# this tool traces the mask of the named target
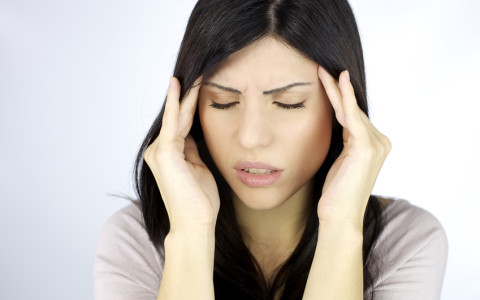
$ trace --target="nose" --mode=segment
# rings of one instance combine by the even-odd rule
[[[268,119],[258,108],[251,107],[251,109],[245,109],[242,114],[240,118],[240,122],[238,124],[238,134],[237,138],[240,145],[244,148],[250,150],[267,146],[271,143],[273,138],[271,125],[268,121]]]

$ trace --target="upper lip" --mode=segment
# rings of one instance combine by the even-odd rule
[[[255,168],[258,169],[263,169],[276,171],[280,171],[280,169],[263,162],[257,161],[239,161],[234,167],[234,169],[240,170],[245,169]]]

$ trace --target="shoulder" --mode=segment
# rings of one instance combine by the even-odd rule
[[[383,225],[383,229],[379,237],[379,245],[382,245],[382,248],[391,250],[399,249],[396,245],[400,242],[401,245],[415,248],[424,246],[435,241],[446,244],[446,237],[444,229],[438,219],[432,214],[426,210],[412,204],[406,200],[390,198],[382,211]]]
[[[416,206],[405,200],[397,199],[388,200],[382,212],[383,222],[383,227],[372,251],[369,264],[373,266],[372,270],[375,270],[373,291],[377,299],[439,299],[443,282],[443,277],[445,270],[448,248],[446,234],[441,224],[436,217],[424,209]]]
[[[97,246],[94,265],[94,279],[95,299],[136,299],[135,296],[143,295],[147,298],[155,299],[159,288],[163,268],[164,254],[162,250],[151,242],[145,229],[142,213],[137,203],[133,203],[118,211],[107,220],[101,231]]]

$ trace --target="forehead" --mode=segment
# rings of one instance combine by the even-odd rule
[[[229,56],[226,61],[206,80],[235,87],[243,91],[251,89],[267,90],[282,84],[287,84],[297,81],[314,81],[317,77],[317,72],[318,64],[302,55],[299,51],[289,46],[285,43],[277,40],[270,37],[266,37],[253,43]]]

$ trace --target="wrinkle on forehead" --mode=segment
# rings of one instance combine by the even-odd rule
[[[315,62],[307,58],[301,53],[284,42],[275,39],[271,37],[267,37],[253,43],[229,56],[225,61],[207,80],[221,85],[230,87],[240,91],[244,94],[257,94],[296,82],[318,82],[317,70],[318,66]]]

